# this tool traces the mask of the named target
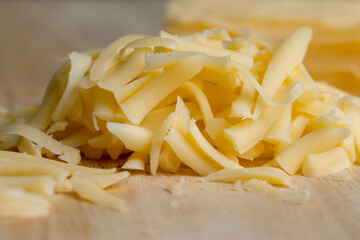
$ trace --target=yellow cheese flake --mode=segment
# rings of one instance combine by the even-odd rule
[[[181,188],[184,186],[185,182],[184,177],[181,177],[179,181],[171,183],[166,187],[166,190],[172,194],[177,194],[180,190],[181,192]]]
[[[350,161],[346,152],[343,148],[339,147],[330,150],[322,153],[316,154],[309,154],[304,161],[302,167],[302,171],[305,176],[312,177],[318,177],[325,176],[342,171],[350,166]]]

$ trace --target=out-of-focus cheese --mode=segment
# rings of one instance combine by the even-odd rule
[[[318,177],[325,176],[342,171],[350,166],[350,161],[346,152],[343,148],[339,147],[330,150],[322,153],[314,154],[309,154],[304,161],[302,168],[302,172],[304,176],[313,177]]]

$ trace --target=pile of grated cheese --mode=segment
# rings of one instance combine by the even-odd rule
[[[126,171],[115,173],[116,169],[97,169],[79,166],[82,157],[93,159],[111,158],[116,159],[128,157],[121,169],[144,170],[148,164],[153,175],[160,169],[175,174],[183,163],[202,176],[205,181],[246,181],[252,179],[262,180],[274,185],[291,187],[291,175],[300,174],[310,177],[322,177],[344,170],[360,159],[360,102],[358,98],[324,83],[314,82],[302,63],[313,31],[306,27],[300,27],[284,39],[265,36],[249,31],[232,39],[224,29],[213,29],[180,38],[163,31],[156,37],[137,35],[131,35],[120,38],[104,49],[85,53],[73,52],[55,74],[47,89],[41,106],[0,110],[0,216],[37,217],[49,213],[49,200],[57,193],[73,191],[83,198],[102,206],[120,210],[125,207],[124,202],[102,189],[121,181],[130,174]]]

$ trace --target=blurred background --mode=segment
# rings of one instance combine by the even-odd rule
[[[284,37],[298,26],[311,26],[314,30],[314,36],[304,63],[314,78],[327,81],[352,93],[360,96],[360,0],[335,1],[267,0],[129,0],[110,1],[90,0],[67,1],[45,0],[20,1],[3,0],[0,3],[0,106],[8,107],[18,104],[32,104],[40,101],[45,88],[51,77],[69,52],[103,48],[121,36],[132,33],[155,35],[163,28],[172,33],[187,34],[203,30],[207,28],[220,27],[227,29],[232,36],[238,35],[246,27],[262,33]]]
[[[157,35],[162,28],[166,0],[131,0],[109,1],[14,1],[1,0],[0,5],[0,106],[8,107],[20,104],[33,104],[39,102],[52,75],[60,65],[67,54],[73,51],[83,51],[102,48],[123,35],[134,33]]]

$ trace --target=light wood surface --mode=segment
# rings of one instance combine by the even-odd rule
[[[98,207],[90,203],[78,200],[71,195],[61,195],[54,203],[50,216],[34,220],[0,219],[0,239],[53,239],[85,240],[100,239],[346,239],[360,239],[360,167],[355,167],[350,170],[353,182],[337,182],[330,178],[322,180],[306,178],[299,176],[292,178],[298,189],[309,189],[311,196],[309,202],[303,205],[295,205],[254,193],[233,191],[233,184],[221,183],[203,183],[195,173],[185,169],[178,175],[160,174],[156,176],[135,172],[125,181],[111,188],[110,192],[128,201],[128,212],[120,213]],[[137,32],[156,34],[161,28],[164,1],[81,2],[74,3],[46,2],[0,2],[0,106],[12,106],[16,104],[31,104],[39,102],[50,76],[60,64],[60,59],[73,50],[81,51],[104,46],[123,34]],[[178,181],[181,176],[185,176],[185,185],[179,194],[173,195],[164,190],[171,182]],[[103,162],[101,166],[118,165],[118,162]],[[96,163],[88,161],[88,166]]]
[[[276,199],[245,191],[237,192],[233,190],[233,185],[226,183],[203,183],[199,177],[191,176],[195,173],[185,171],[177,176],[162,174],[154,177],[147,174],[134,173],[128,179],[108,191],[128,201],[128,210],[124,214],[98,207],[86,202],[77,200],[72,196],[61,196],[58,203],[54,203],[51,216],[42,219],[32,220],[0,220],[0,239],[72,239],[76,240],[119,239],[257,239],[358,239],[359,234],[360,208],[360,181],[359,177],[360,169],[352,169],[354,180],[350,182],[336,182],[330,179],[326,180],[308,179],[298,176],[293,179],[299,189],[309,189],[311,193],[311,199],[304,205],[297,205],[286,203]],[[164,190],[170,182],[179,181],[181,176],[185,176],[185,185],[178,194],[173,195]]]

